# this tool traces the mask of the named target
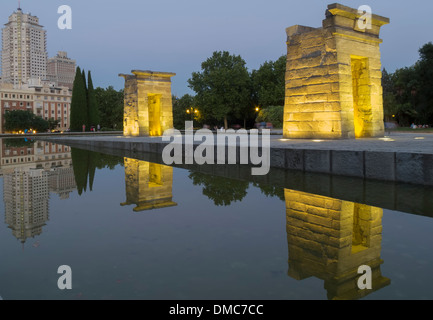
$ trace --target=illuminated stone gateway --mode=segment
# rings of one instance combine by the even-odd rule
[[[287,189],[285,191],[288,247],[289,251],[289,268],[288,275],[295,279],[300,280],[313,276],[324,280],[324,286],[327,291],[328,299],[358,299],[390,285],[390,279],[382,276],[380,267],[383,262],[381,258],[382,226],[383,210],[375,207]],[[368,265],[372,270],[372,290],[359,290],[357,282],[359,277],[358,268],[362,265]]]
[[[168,166],[132,159],[124,158],[125,172],[126,193],[127,201],[121,204],[123,206],[134,204],[137,206],[133,209],[136,213],[137,212],[175,206],[178,205],[172,199],[173,168]]]
[[[389,19],[381,16],[360,14],[358,10],[337,4],[328,5],[328,8],[322,28],[314,28],[297,25],[287,28],[287,44],[288,48],[286,78],[286,95],[284,117],[284,138],[312,138],[335,139],[373,137],[384,136],[383,105],[381,80],[382,76],[379,44],[383,41],[379,37],[380,27],[389,23]]]
[[[120,76],[125,78],[124,119],[124,136],[162,136],[164,131],[173,128],[173,113],[172,106],[171,77],[175,76],[175,73],[158,72],[133,70],[131,75],[120,74]]]

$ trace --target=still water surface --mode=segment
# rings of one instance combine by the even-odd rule
[[[2,207],[3,222],[0,226],[0,296],[4,299],[295,299],[433,299],[433,251],[433,221],[431,217],[393,211],[310,193],[215,176],[138,160],[76,149],[39,141],[35,143],[6,139],[2,144],[0,192],[3,196]],[[356,287],[359,265],[369,265],[373,271],[373,289],[361,291]],[[68,264],[72,269],[72,290],[59,290],[57,268]]]

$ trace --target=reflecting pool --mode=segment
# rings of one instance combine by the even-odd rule
[[[0,192],[3,196],[3,222],[0,227],[0,296],[4,299],[229,299],[287,300],[307,299],[433,299],[433,267],[433,218],[431,190],[385,184],[359,186],[359,181],[298,173],[275,173],[275,179],[249,180],[232,171],[221,174],[168,166],[140,159],[72,148],[43,141],[3,140],[1,144],[1,173]],[[72,271],[72,290],[58,289],[58,266],[69,265]],[[372,290],[358,288],[358,267],[368,265],[372,271]]]

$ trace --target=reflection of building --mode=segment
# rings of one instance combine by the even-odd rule
[[[49,217],[49,200],[48,177],[48,172],[41,169],[34,169],[27,171],[23,171],[18,169],[11,173],[4,175],[4,192],[5,214],[5,221],[12,230],[14,236],[24,243],[27,238],[41,234],[42,229]]]
[[[49,172],[48,182],[50,191],[58,194],[61,199],[68,199],[71,192],[76,189],[76,184],[74,176],[74,171],[72,165],[71,167],[62,168],[62,167],[58,168],[58,167],[51,169]]]
[[[172,199],[173,168],[168,166],[167,166],[133,159],[125,158],[124,162],[125,168],[126,194],[127,198],[126,202],[120,205],[127,205],[136,204],[134,211],[138,212],[141,211],[173,206],[177,205]]]
[[[381,252],[382,228],[382,209],[369,206],[291,190],[285,190],[288,244],[289,254],[289,276],[299,280],[313,276],[324,280],[329,299],[356,299],[365,296],[390,284],[390,280],[381,275],[380,266],[383,262],[380,257]],[[361,265],[369,265],[372,270],[372,290],[359,290],[357,283],[359,278],[358,269]]]
[[[52,143],[39,141],[35,143],[31,141],[17,145],[10,144],[8,140],[2,140],[1,147],[1,155],[0,168],[3,173],[19,168],[28,170],[32,168],[45,169],[49,169],[62,166],[65,167],[72,167],[71,152],[71,147],[59,145]]]
[[[23,243],[30,237],[34,237],[42,233],[42,228],[49,219],[49,199],[50,191],[58,194],[61,199],[66,199],[76,187],[72,165],[70,147],[43,142],[26,142],[15,139],[13,140],[3,140],[1,144],[1,175],[3,175],[5,212],[5,221],[12,230],[13,235]]]

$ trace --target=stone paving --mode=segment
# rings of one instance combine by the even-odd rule
[[[328,150],[366,151],[389,152],[414,153],[433,154],[433,134],[425,133],[397,133],[393,132],[388,134],[383,138],[346,139],[338,140],[323,140],[301,139],[283,139],[277,130],[271,137],[271,148],[307,149]],[[125,137],[121,135],[99,135],[91,136],[59,136],[47,137],[43,139],[78,141],[92,141],[107,142],[108,145],[111,142],[119,142],[138,143],[142,142],[153,143],[163,142],[160,137]]]
[[[392,133],[382,138],[370,138],[355,140],[288,140],[275,133],[271,135],[269,155],[270,167],[316,173],[320,173],[384,181],[408,183],[427,186],[433,186],[433,134],[423,133]],[[134,153],[152,153],[161,155],[164,148],[170,142],[164,142],[161,137],[125,137],[120,135],[106,136],[94,136],[68,137],[64,136],[40,138],[77,147],[91,147],[97,150],[121,150]],[[238,143],[237,148],[247,146],[243,143]],[[214,139],[211,138],[205,142],[214,143]],[[185,139],[185,136],[176,136],[180,138]],[[202,142],[195,142],[196,146]]]

